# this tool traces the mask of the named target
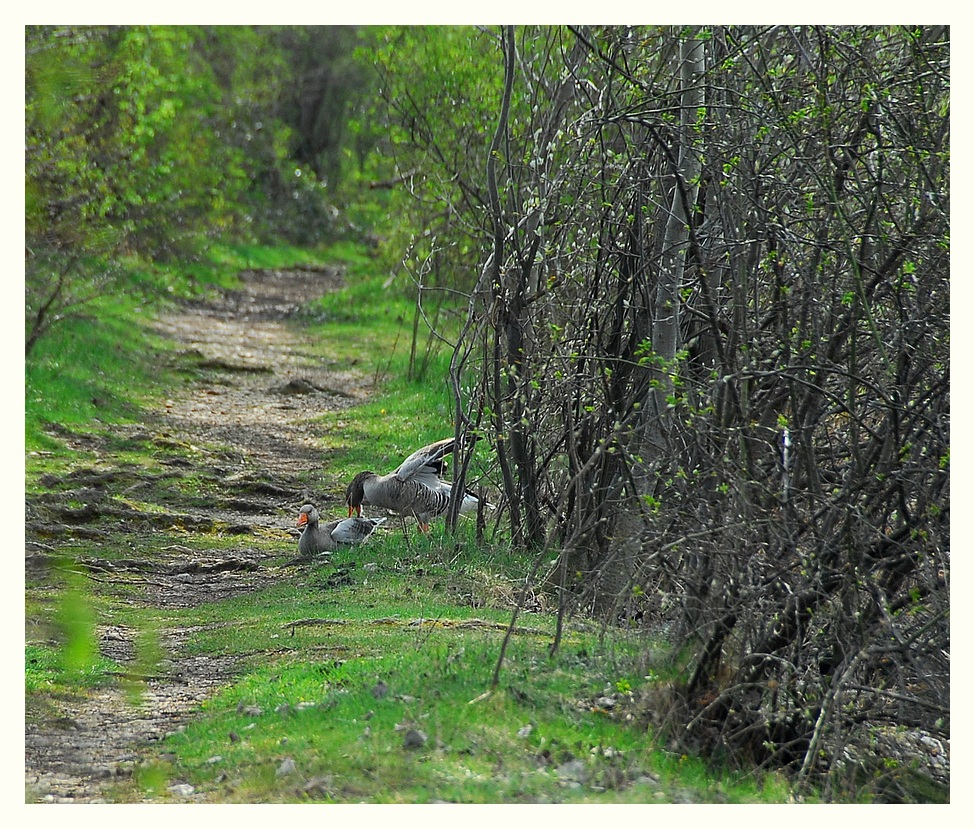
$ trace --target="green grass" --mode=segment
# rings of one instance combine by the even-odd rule
[[[25,690],[27,694],[43,691],[63,691],[67,688],[94,687],[106,684],[111,681],[111,675],[118,670],[118,665],[111,660],[93,656],[82,661],[67,659],[65,648],[50,645],[28,644],[25,648]]]
[[[167,787],[173,779],[191,783],[199,794],[220,802],[427,802],[441,800],[469,803],[530,802],[779,802],[789,796],[786,784],[774,774],[758,778],[717,771],[694,758],[668,755],[639,721],[613,715],[597,699],[608,693],[634,699],[654,680],[636,670],[648,643],[639,637],[573,623],[554,657],[549,654],[555,625],[552,613],[522,613],[509,646],[496,689],[490,684],[511,613],[514,591],[529,562],[503,546],[475,547],[468,526],[458,546],[442,532],[407,540],[399,527],[388,527],[368,545],[335,554],[330,563],[303,566],[265,588],[233,599],[165,612],[134,606],[114,610],[113,622],[138,628],[178,626],[194,630],[183,647],[186,656],[237,657],[237,678],[210,699],[188,725],[162,742],[117,793],[119,800],[170,798]],[[403,739],[411,727],[427,735],[422,747],[406,748]],[[295,773],[278,773],[288,757],[295,763]],[[381,698],[373,692],[380,680],[389,688]]]
[[[41,593],[41,598],[33,597],[27,604],[28,619],[47,621],[29,626],[25,647],[25,690],[28,695],[42,691],[63,693],[69,691],[87,689],[107,684],[112,673],[118,670],[118,664],[99,655],[95,634],[95,628],[100,608],[104,608],[104,601],[93,595],[81,576],[64,559],[57,578],[58,591]]]
[[[71,319],[60,324],[46,337],[40,340],[25,368],[25,437],[27,451],[48,451],[60,447],[60,442],[47,431],[51,423],[64,427],[84,426],[100,419],[123,423],[136,415],[134,390],[145,387],[149,374],[141,332],[130,322],[118,317],[102,317],[96,322],[84,319]]]
[[[757,795],[754,779],[718,774],[691,757],[672,757],[658,747],[645,729],[622,724],[592,702],[608,690],[647,681],[619,675],[642,645],[622,636],[600,642],[599,632],[572,631],[555,657],[548,654],[554,624],[550,615],[523,614],[509,648],[498,687],[491,691],[491,678],[511,609],[461,607],[442,598],[456,577],[448,568],[427,567],[424,575],[397,573],[398,563],[383,558],[396,550],[393,538],[373,555],[357,550],[352,584],[330,589],[328,564],[261,593],[184,612],[182,622],[201,625],[187,646],[190,653],[243,654],[245,665],[239,679],[208,701],[193,722],[158,746],[158,759],[144,767],[134,782],[147,794],[175,775],[220,802],[425,802],[441,800],[469,803],[528,802],[669,802],[690,796],[697,802],[753,802],[761,797],[780,799],[787,789],[771,775],[764,795]],[[406,748],[403,739],[411,727],[427,735],[422,747]],[[278,773],[288,757],[296,764],[294,773]],[[370,571],[362,566],[367,559],[379,559],[379,569]],[[388,686],[385,695],[375,693],[379,681]]]

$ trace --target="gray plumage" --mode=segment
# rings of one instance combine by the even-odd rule
[[[397,513],[402,517],[411,516],[416,518],[422,531],[428,531],[430,521],[446,513],[453,493],[453,485],[440,478],[446,467],[445,457],[454,450],[454,438],[448,438],[428,445],[411,454],[394,472],[381,476],[371,471],[360,472],[347,487],[346,500],[350,515],[361,515],[362,504],[367,504]],[[464,513],[476,510],[479,498],[465,491],[460,511]]]
[[[323,553],[330,553],[338,549],[343,545],[351,545],[363,543],[386,518],[364,518],[359,516],[333,520],[321,525],[319,512],[313,505],[307,504],[301,507],[296,525],[304,528],[299,540],[299,550],[302,556],[308,557]]]

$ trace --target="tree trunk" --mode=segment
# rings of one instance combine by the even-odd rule
[[[646,525],[644,500],[653,490],[653,481],[648,469],[652,460],[666,450],[671,407],[669,401],[674,392],[673,377],[679,345],[681,292],[693,211],[696,203],[702,166],[699,145],[698,126],[703,121],[704,93],[704,52],[703,41],[691,32],[679,41],[680,81],[680,130],[676,158],[671,154],[675,181],[665,231],[651,326],[652,347],[651,380],[648,397],[642,408],[649,418],[642,429],[636,430],[625,451],[615,459],[618,474],[624,477],[619,503],[610,506],[611,515],[608,553],[600,565],[596,590],[596,611],[604,616],[617,613],[630,593],[638,563],[642,556],[641,534]]]
[[[669,399],[674,392],[673,375],[679,342],[681,300],[680,293],[684,278],[687,248],[693,211],[697,201],[702,165],[699,144],[698,126],[703,120],[705,100],[702,78],[704,71],[704,42],[691,34],[681,39],[679,45],[681,89],[680,127],[674,186],[666,229],[658,278],[653,323],[652,342],[656,360],[654,371],[656,383],[653,399],[657,420],[653,431],[665,433],[669,416]]]

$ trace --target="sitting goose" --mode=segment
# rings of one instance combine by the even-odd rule
[[[370,471],[360,472],[347,487],[346,500],[350,515],[360,515],[363,503],[390,510],[403,517],[412,515],[417,519],[421,532],[429,531],[429,521],[447,512],[454,485],[441,479],[446,465],[444,458],[454,450],[454,438],[447,438],[419,449],[404,460],[395,472],[380,476]],[[464,494],[460,510],[462,514],[477,509],[479,499],[469,492]]]
[[[321,553],[330,553],[338,549],[343,544],[358,544],[364,542],[386,518],[369,518],[355,517],[333,520],[320,527],[320,516],[318,511],[312,504],[306,504],[300,508],[296,526],[305,527],[299,539],[299,550],[302,556],[309,557]]]

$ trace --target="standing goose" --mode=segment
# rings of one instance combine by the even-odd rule
[[[446,512],[453,493],[453,485],[441,478],[446,466],[444,458],[454,450],[454,438],[447,438],[419,449],[404,460],[395,472],[380,476],[371,471],[360,472],[347,487],[346,500],[350,515],[361,515],[362,504],[366,503],[398,513],[401,517],[412,516],[416,518],[422,532],[428,531],[430,521]],[[472,494],[465,492],[460,511],[465,514],[476,509],[480,500]]]
[[[352,545],[364,542],[381,523],[386,522],[386,518],[372,518],[352,517],[334,520],[320,526],[320,516],[318,511],[312,504],[306,504],[300,508],[296,526],[304,528],[299,540],[299,551],[305,558],[321,553],[331,553],[344,544]]]

